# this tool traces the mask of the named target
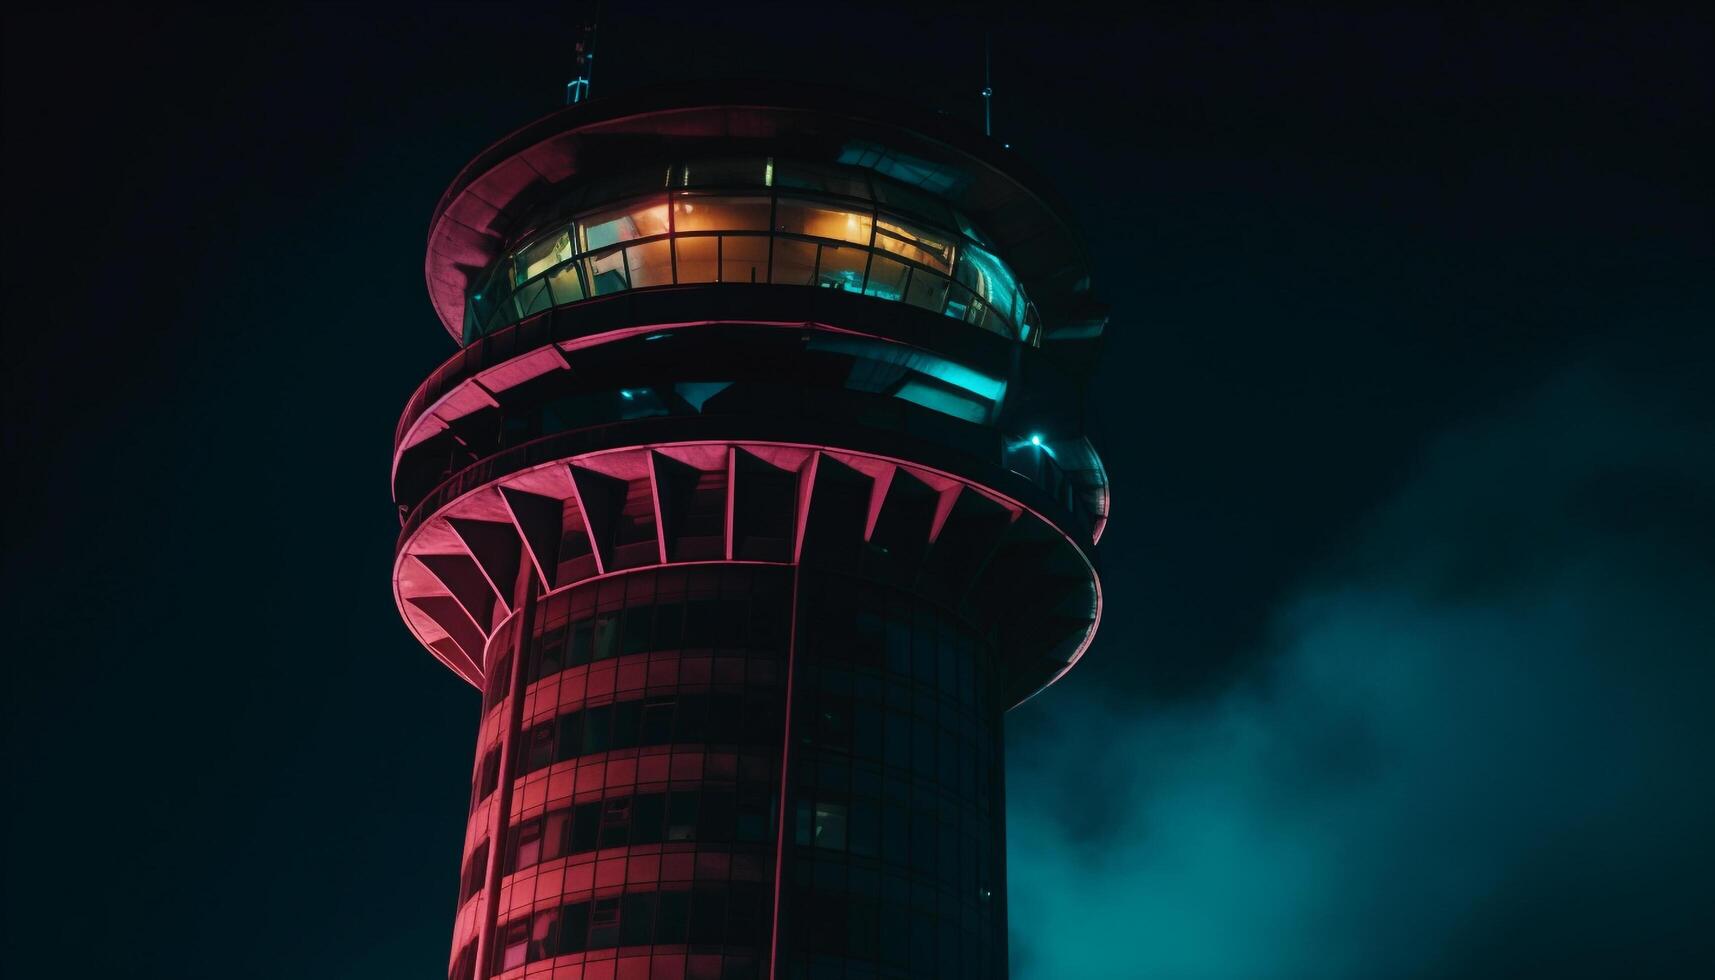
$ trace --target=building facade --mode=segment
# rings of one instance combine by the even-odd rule
[[[942,116],[815,89],[738,85],[635,93],[573,105],[504,138],[462,172],[434,211],[426,270],[434,308],[461,348],[415,392],[397,429],[392,481],[403,524],[393,578],[404,620],[430,652],[483,693],[449,967],[449,978],[1002,977],[1007,972],[1002,714],[1068,671],[1092,641],[1101,603],[1093,557],[1107,514],[1106,475],[1082,431],[1082,389],[1106,316],[1090,297],[1084,248],[1037,178],[1002,147]]]

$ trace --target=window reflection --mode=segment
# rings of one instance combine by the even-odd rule
[[[653,182],[676,190],[592,212],[563,228],[540,235],[501,262],[484,287],[472,293],[467,310],[466,341],[553,308],[630,289],[686,283],[770,283],[833,288],[911,304],[1008,337],[1039,343],[1038,319],[1008,267],[987,248],[971,223],[936,197],[850,168],[747,158],[681,164],[653,172]],[[596,197],[637,192],[649,184],[648,174],[604,181],[589,191]],[[741,193],[676,188],[755,188]]]
[[[764,231],[768,230],[772,203],[767,196],[727,197],[696,196],[681,196],[674,205],[674,226],[677,233],[721,231]]]

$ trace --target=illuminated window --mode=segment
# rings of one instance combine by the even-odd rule
[[[840,803],[816,803],[815,828],[812,833],[816,846],[832,851],[845,851],[845,807]]]
[[[588,200],[658,188],[665,172],[670,188],[758,188],[752,193],[676,190],[669,201],[656,197],[587,214],[571,227],[544,234],[503,259],[468,299],[465,331],[468,340],[556,307],[635,288],[720,282],[816,285],[912,304],[1009,337],[1039,344],[1040,328],[1014,277],[965,217],[924,189],[877,180],[846,167],[746,158],[680,164],[648,174],[614,177],[586,188]],[[911,218],[875,214],[866,203],[872,198]],[[778,199],[763,187],[793,189]],[[925,176],[894,160],[914,180]],[[820,244],[782,236],[816,239]]]
[[[811,201],[783,198],[778,202],[774,228],[780,232],[865,244],[870,243],[873,218],[867,213],[834,209]]]
[[[772,202],[767,196],[744,197],[688,196],[680,195],[674,205],[674,233],[738,231],[768,231]]]
[[[669,241],[657,241],[627,248],[625,252],[631,288],[644,288],[652,286],[669,285],[673,283],[672,261]]]
[[[668,233],[668,215],[665,203],[651,203],[625,207],[595,214],[579,222],[580,251],[597,250],[616,244]]]
[[[815,279],[818,285],[853,292],[862,292],[870,254],[867,249],[849,246],[822,245]]]
[[[876,242],[877,246],[917,263],[929,266],[945,274],[952,270],[954,250],[950,241],[914,226],[889,218],[878,218]]]
[[[721,237],[721,268],[720,281],[728,283],[750,283],[767,282],[770,245],[769,238],[758,236],[728,236]]]
[[[523,249],[518,255],[515,265],[516,282],[522,283],[553,267],[571,259],[574,253],[571,230],[567,228]]]
[[[610,252],[585,259],[585,273],[588,278],[592,295],[599,296],[615,293],[630,288],[625,263],[625,250],[617,249]]]
[[[677,281],[681,283],[707,283],[719,281],[720,273],[720,239],[712,236],[678,238],[674,243],[677,263]]]

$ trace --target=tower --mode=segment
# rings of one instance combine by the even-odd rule
[[[950,119],[857,95],[778,85],[744,84],[628,93],[570,106],[505,137],[463,170],[434,210],[425,270],[434,308],[461,348],[413,394],[397,428],[392,481],[403,524],[394,567],[394,595],[407,625],[432,654],[483,693],[449,972],[450,978],[1004,977],[1006,966],[1002,713],[1065,674],[1092,641],[1101,602],[1092,556],[1107,516],[1106,474],[1082,432],[1082,384],[1106,317],[1090,296],[1083,246],[1034,174],[996,144]]]

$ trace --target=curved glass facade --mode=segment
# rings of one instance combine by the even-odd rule
[[[910,304],[1031,344],[1038,343],[1037,314],[1010,269],[985,244],[971,222],[940,200],[866,170],[750,158],[678,164],[645,174],[594,183],[553,210],[554,217],[498,262],[466,303],[465,342],[545,310],[625,290],[682,284],[761,283],[822,286]]]

